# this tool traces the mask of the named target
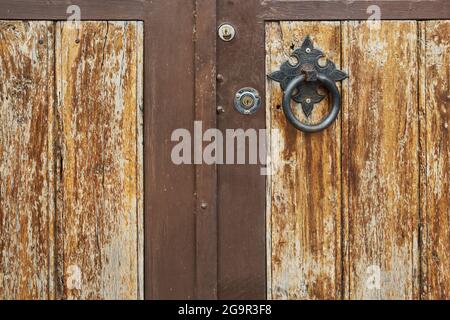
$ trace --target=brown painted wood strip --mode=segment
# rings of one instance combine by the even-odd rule
[[[371,1],[363,0],[337,0],[333,1],[327,0],[266,0],[262,1],[258,0],[261,5],[259,18],[263,19],[267,21],[274,20],[300,20],[304,21],[313,20],[367,20],[372,14],[370,10],[368,11],[369,6],[376,5],[380,8],[382,20],[407,19],[447,19],[450,11],[450,3],[446,0],[421,1],[409,0],[375,0]]]
[[[421,30],[421,39],[422,73],[420,78],[421,136],[421,156],[422,164],[421,169],[422,247],[422,283],[423,299],[450,299],[450,198],[449,194],[450,150],[449,130],[450,82],[450,21],[434,21],[420,22]]]
[[[137,133],[139,106],[137,84],[138,65],[136,51],[143,50],[138,39],[142,35],[136,22],[82,22],[79,29],[69,23],[58,22],[56,29],[56,70],[58,105],[61,135],[61,159],[58,216],[59,231],[58,236],[60,270],[63,274],[63,297],[70,299],[137,299],[140,293],[138,279],[142,279],[142,275],[138,276],[140,249],[138,232],[139,208],[140,177]]]
[[[196,221],[196,299],[217,299],[217,272],[218,268],[217,249],[217,165],[204,163],[196,166],[196,177],[195,181],[196,197],[196,204],[195,209]],[[201,121],[204,129],[216,128],[216,53],[215,49],[216,41],[216,2],[212,0],[196,0],[195,43],[195,119]]]
[[[49,22],[15,22],[0,21],[0,28],[0,299],[48,299],[53,295],[52,278],[53,271],[50,257],[54,204],[52,169],[51,121],[53,109],[53,24]]]
[[[280,107],[282,92],[278,83],[269,81],[267,95],[267,125],[270,130],[271,175],[268,184],[268,215],[270,240],[269,255],[271,259],[270,271],[271,277],[269,298],[280,299],[339,299],[341,295],[341,255],[340,251],[341,235],[340,124],[339,118],[331,128],[318,134],[304,134],[294,128],[286,119]],[[288,58],[293,49],[300,46],[304,37],[310,34],[316,46],[321,48],[339,67],[340,57],[340,22],[274,22],[267,24],[266,30],[267,48],[267,74],[275,71]],[[314,111],[311,119],[306,119],[302,112],[298,112],[299,118],[306,122],[317,123],[327,114],[330,101],[327,97]]]
[[[264,299],[266,295],[266,236],[265,232],[266,186],[266,177],[261,174],[261,165],[225,165],[218,168],[218,258],[219,262],[218,289],[220,299]],[[265,129],[265,109],[263,105],[255,115],[245,116],[235,111],[232,99],[240,88],[249,86],[258,90],[264,103],[265,83],[264,62],[265,52],[264,25],[260,20],[249,18],[258,16],[261,0],[239,0],[237,1],[217,1],[218,24],[231,21],[238,31],[237,37],[231,42],[217,41],[217,73],[223,76],[217,87],[217,103],[225,108],[225,112],[218,117],[218,128],[224,133],[229,129]]]
[[[193,38],[194,22],[193,14],[195,10],[194,1],[178,1],[147,1],[145,29],[145,130],[144,134],[145,152],[145,251],[146,258],[145,273],[145,296],[149,299],[191,299],[195,297],[196,272],[195,207],[195,171],[193,166],[186,165],[178,166],[171,161],[171,152],[174,145],[169,139],[175,129],[184,128],[193,133],[194,111],[194,63],[195,59]]]
[[[285,0],[238,0],[244,3],[254,2],[253,6],[257,11],[256,19],[269,21],[274,20],[338,20],[359,19],[366,20],[371,15],[367,13],[368,4],[366,0],[339,1],[319,0],[303,0],[299,1]],[[78,0],[76,4],[82,9],[83,20],[126,20],[147,19],[149,15],[147,9],[155,7],[164,6],[165,0],[150,1],[136,0]],[[383,19],[447,19],[450,8],[450,3],[446,0],[421,1],[413,0],[372,0],[369,5],[378,5],[381,9]],[[68,17],[66,11],[69,4],[63,1],[51,2],[44,0],[2,0],[0,4],[0,19],[41,19],[64,20]],[[225,2],[224,6],[233,6],[237,0],[231,3]],[[186,2],[179,0],[181,4]]]
[[[0,2],[0,19],[35,20],[57,20],[66,21],[72,14],[67,12],[68,7],[73,4],[79,6],[81,10],[81,18],[84,20],[140,20],[145,18],[148,14],[146,7],[148,1],[138,0],[80,0],[75,3],[60,1],[56,1],[50,2],[46,0],[4,0]]]
[[[381,23],[359,22],[344,22],[343,27],[343,64],[350,77],[344,88],[343,119],[343,160],[345,236],[345,297],[353,299],[415,299],[419,297],[419,268],[418,227],[419,219],[418,104],[418,59],[417,55],[418,31],[416,21],[386,21]],[[380,283],[376,282],[379,274]]]

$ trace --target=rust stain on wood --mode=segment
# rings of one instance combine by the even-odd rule
[[[52,266],[50,262],[52,243],[51,237],[52,233],[51,226],[53,221],[52,160],[50,139],[52,135],[50,121],[52,116],[53,78],[53,24],[48,22],[36,22],[0,21],[0,232],[0,299],[49,299],[52,295]]]
[[[340,207],[340,120],[322,134],[310,135],[299,132],[288,123],[281,109],[282,91],[277,83],[268,82],[267,107],[267,125],[269,129],[271,173],[268,184],[270,194],[268,203],[269,257],[270,299],[336,299],[340,297],[341,264],[340,259]],[[274,22],[266,25],[267,40],[267,73],[276,70],[282,62],[289,58],[291,52],[300,45],[305,36],[311,35],[315,44],[329,54],[328,58],[340,62],[340,22]],[[325,99],[316,109],[311,119],[306,119],[299,108],[297,114],[303,121],[318,122],[328,111],[329,100]]]
[[[266,25],[267,73],[277,69],[306,34],[311,34],[315,42],[337,62],[341,59],[343,68],[350,76],[343,86],[342,116],[333,127],[317,135],[305,135],[292,128],[283,115],[281,108],[282,93],[277,83],[267,81],[267,124],[269,131],[269,158],[272,170],[267,193],[268,297],[278,299],[337,299],[448,299],[450,287],[450,220],[448,191],[449,155],[448,129],[449,83],[449,21],[385,21],[381,22],[349,21],[340,23],[330,22],[271,22]],[[326,110],[326,101],[316,112],[315,122]]]
[[[136,88],[137,110],[136,114],[137,120],[137,143],[136,156],[137,160],[136,164],[137,184],[137,188],[136,192],[137,198],[137,232],[138,238],[137,265],[138,263],[137,277],[138,299],[141,300],[145,298],[144,293],[144,25],[141,21],[137,23],[136,46],[137,63],[136,72]]]
[[[344,89],[343,117],[343,178],[345,230],[345,297],[352,299],[415,299],[419,297],[419,256],[418,239],[419,203],[418,120],[417,23],[413,21],[383,21],[382,23],[370,22],[344,22],[343,27],[343,66],[348,70],[350,77]]]
[[[143,28],[141,22],[82,22],[79,28],[67,22],[4,22],[0,23],[0,280],[0,299],[143,299],[143,101]]]
[[[140,177],[142,169],[142,158],[136,153],[142,149],[137,135],[142,124],[138,117],[143,102],[138,102],[137,79],[138,75],[137,52],[142,49],[140,38],[142,29],[134,22],[82,22],[79,29],[68,23],[58,22],[56,26],[56,69],[58,104],[61,134],[61,160],[58,220],[59,230],[57,241],[62,258],[59,267],[64,276],[63,296],[67,298],[96,299],[135,299],[142,295],[138,280],[142,281],[142,275],[138,276],[141,251],[140,238],[142,206],[141,202],[142,182]],[[81,272],[81,284],[73,286],[74,272]]]
[[[421,176],[422,268],[422,297],[426,299],[450,299],[450,198],[449,194],[450,153],[449,117],[450,95],[450,21],[428,21],[420,22],[421,40],[421,53],[420,102],[421,155]]]

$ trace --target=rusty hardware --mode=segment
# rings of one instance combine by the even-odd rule
[[[234,105],[236,110],[242,114],[246,115],[250,115],[255,113],[259,109],[261,105],[261,98],[259,93],[256,89],[247,87],[241,89],[236,93],[234,101]]]
[[[287,61],[282,64],[279,70],[268,75],[269,79],[279,82],[281,87],[284,92],[283,97],[283,110],[286,117],[293,126],[304,132],[312,133],[322,131],[331,125],[335,120],[340,112],[341,102],[340,94],[335,82],[344,80],[348,77],[346,73],[337,69],[335,65],[332,61],[328,60],[325,66],[320,65],[319,60],[324,57],[324,53],[314,47],[311,39],[308,35],[304,40],[299,49],[294,50],[292,57],[296,62]],[[321,86],[325,87],[331,96],[332,100],[332,107],[330,112],[319,124],[311,125],[301,122],[294,114],[291,104],[291,100],[301,104],[302,110],[306,117],[309,118],[313,111],[315,105],[323,100],[326,95],[318,92]]]

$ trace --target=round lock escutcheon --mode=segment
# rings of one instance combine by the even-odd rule
[[[240,89],[236,94],[234,101],[234,106],[237,111],[242,114],[246,115],[250,115],[255,113],[260,108],[261,104],[261,98],[259,92],[253,88],[248,87]]]
[[[230,24],[226,23],[223,24],[218,27],[218,34],[220,39],[225,42],[229,42],[231,41],[235,38],[236,32],[235,28]]]

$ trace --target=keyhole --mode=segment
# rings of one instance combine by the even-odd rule
[[[254,99],[250,96],[244,96],[242,99],[242,103],[244,107],[249,108],[251,108],[252,107],[254,103]]]

